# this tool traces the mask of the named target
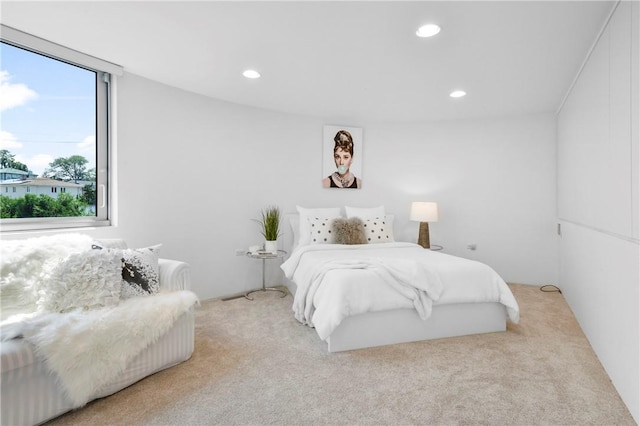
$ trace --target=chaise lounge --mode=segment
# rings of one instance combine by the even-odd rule
[[[82,406],[92,400],[110,395],[152,374],[180,363],[190,358],[194,349],[194,323],[193,308],[198,302],[196,295],[190,291],[190,266],[186,263],[175,260],[157,258],[158,293],[130,297],[102,306],[53,312],[42,311],[42,303],[37,312],[16,314],[14,287],[20,280],[16,273],[16,264],[28,259],[16,260],[16,254],[24,250],[24,246],[16,251],[14,242],[2,241],[0,300],[2,300],[1,346],[1,425],[30,425],[42,423],[63,413]],[[79,244],[88,259],[97,257],[96,243],[86,236],[67,236],[34,238],[50,247],[64,243],[69,250],[58,259],[42,258],[42,247],[32,250],[31,266],[38,264],[53,277],[53,270],[70,258],[69,252],[77,254]],[[127,251],[124,240],[115,239],[96,242],[107,252],[115,250]],[[67,276],[71,276],[80,269],[76,266]],[[101,270],[94,265],[88,270],[95,272]],[[94,248],[83,249],[88,241]],[[19,305],[17,310],[26,310]]]

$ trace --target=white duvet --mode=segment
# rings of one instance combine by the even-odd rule
[[[480,262],[423,249],[418,244],[399,242],[362,245],[322,244],[301,246],[295,249],[289,258],[281,266],[285,276],[297,285],[293,307],[296,319],[302,323],[314,327],[322,340],[326,340],[343,319],[349,316],[370,312],[402,308],[415,308],[422,319],[427,319],[431,313],[432,305],[460,303],[499,302],[505,306],[509,319],[515,323],[519,322],[519,307],[509,288],[499,275],[487,265]]]

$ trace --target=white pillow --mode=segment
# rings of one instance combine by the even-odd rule
[[[50,278],[40,289],[40,296],[37,303],[41,310],[48,312],[67,312],[74,309],[93,309],[105,306],[113,306],[119,303],[122,281],[122,265],[121,256],[116,252],[104,250],[88,250],[78,253],[72,253],[53,268]]]
[[[385,215],[385,209],[383,205],[371,208],[362,208],[345,206],[345,209],[347,218],[359,217],[364,220],[369,218],[384,217]]]
[[[393,227],[393,216],[389,221],[385,215],[381,218],[371,218],[362,220],[364,223],[365,235],[369,244],[382,243],[394,242]]]
[[[300,216],[299,219],[299,239],[297,245],[302,246],[310,244],[310,224],[307,218],[313,218],[320,217],[332,219],[333,218],[341,217],[340,207],[330,208],[305,208],[300,206],[296,206],[298,212]]]
[[[298,245],[299,239],[299,230],[300,226],[299,221],[299,215],[296,213],[289,213],[285,215],[285,217],[289,224],[292,232],[292,250]]]
[[[336,218],[310,218],[306,218],[310,225],[310,244],[335,244],[335,234],[333,230],[333,220]]]

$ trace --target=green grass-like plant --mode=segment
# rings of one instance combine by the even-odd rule
[[[279,208],[276,206],[269,206],[261,211],[261,218],[255,220],[260,226],[260,230],[266,241],[275,241],[280,235],[280,226],[281,214]]]

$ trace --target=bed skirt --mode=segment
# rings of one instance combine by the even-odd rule
[[[1,425],[33,425],[42,423],[75,408],[57,384],[54,376],[49,373],[43,363],[37,359],[31,346],[19,339],[2,343],[0,388],[1,400]],[[91,399],[101,398],[112,394],[152,374],[180,363],[190,358],[194,350],[194,313],[190,311],[181,316],[167,333],[163,335],[160,339],[134,358],[125,371],[113,382],[97,391]]]

